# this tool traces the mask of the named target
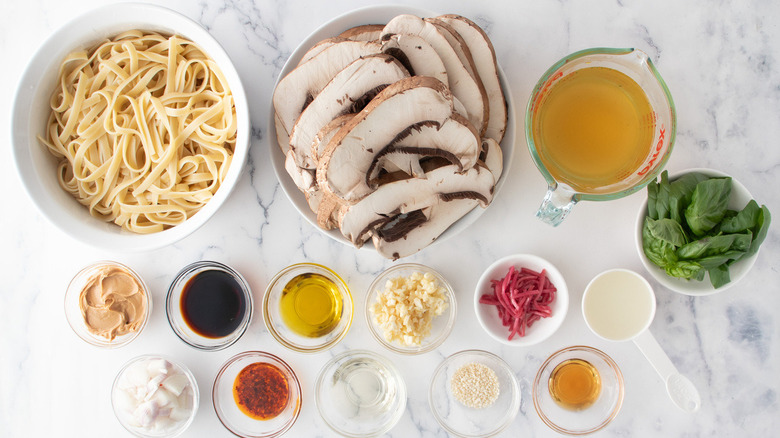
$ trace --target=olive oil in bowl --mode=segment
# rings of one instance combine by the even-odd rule
[[[314,338],[326,335],[336,328],[342,316],[343,304],[341,294],[336,284],[326,276],[316,273],[305,273],[296,276],[287,283],[283,289],[280,301],[280,312],[282,320],[289,329],[299,335]]]

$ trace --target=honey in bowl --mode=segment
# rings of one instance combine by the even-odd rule
[[[548,387],[552,399],[560,406],[569,410],[579,411],[589,407],[595,403],[601,393],[601,380],[598,370],[590,362],[577,358],[563,361],[554,368],[549,378]]]
[[[595,193],[600,188],[620,183],[641,166],[650,153],[655,129],[655,121],[653,109],[645,92],[635,81],[620,71],[605,67],[586,67],[573,72],[556,82],[540,104],[539,110],[534,113],[532,124],[540,159],[554,180],[567,184],[579,193]]]
[[[313,273],[305,273],[297,276],[290,280],[284,287],[280,301],[280,313],[283,321],[289,329],[299,335],[314,338],[328,334],[338,325],[342,315],[343,304],[341,294],[336,283],[324,275]]]

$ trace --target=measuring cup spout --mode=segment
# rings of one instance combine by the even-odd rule
[[[574,205],[579,201],[575,193],[557,184],[548,186],[548,190],[543,201],[535,216],[548,224],[554,226],[558,226],[565,218],[569,213]]]

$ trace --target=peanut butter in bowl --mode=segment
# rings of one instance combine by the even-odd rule
[[[80,293],[79,305],[87,330],[91,333],[111,341],[120,336],[139,331],[146,319],[147,298],[145,289],[139,280],[129,270],[117,265],[102,265],[95,270]]]
[[[90,344],[103,347],[116,347],[126,344],[136,337],[145,327],[151,308],[152,301],[148,289],[141,278],[130,268],[117,262],[103,261],[89,266],[81,270],[70,283],[65,298],[66,316],[70,325],[79,336]]]

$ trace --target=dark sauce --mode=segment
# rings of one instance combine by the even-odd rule
[[[243,291],[237,280],[229,273],[219,270],[207,270],[198,273],[191,278],[184,286],[180,300],[180,307],[183,318],[187,325],[199,335],[209,338],[219,338],[227,336],[234,332],[240,325],[246,311],[247,305]]]

